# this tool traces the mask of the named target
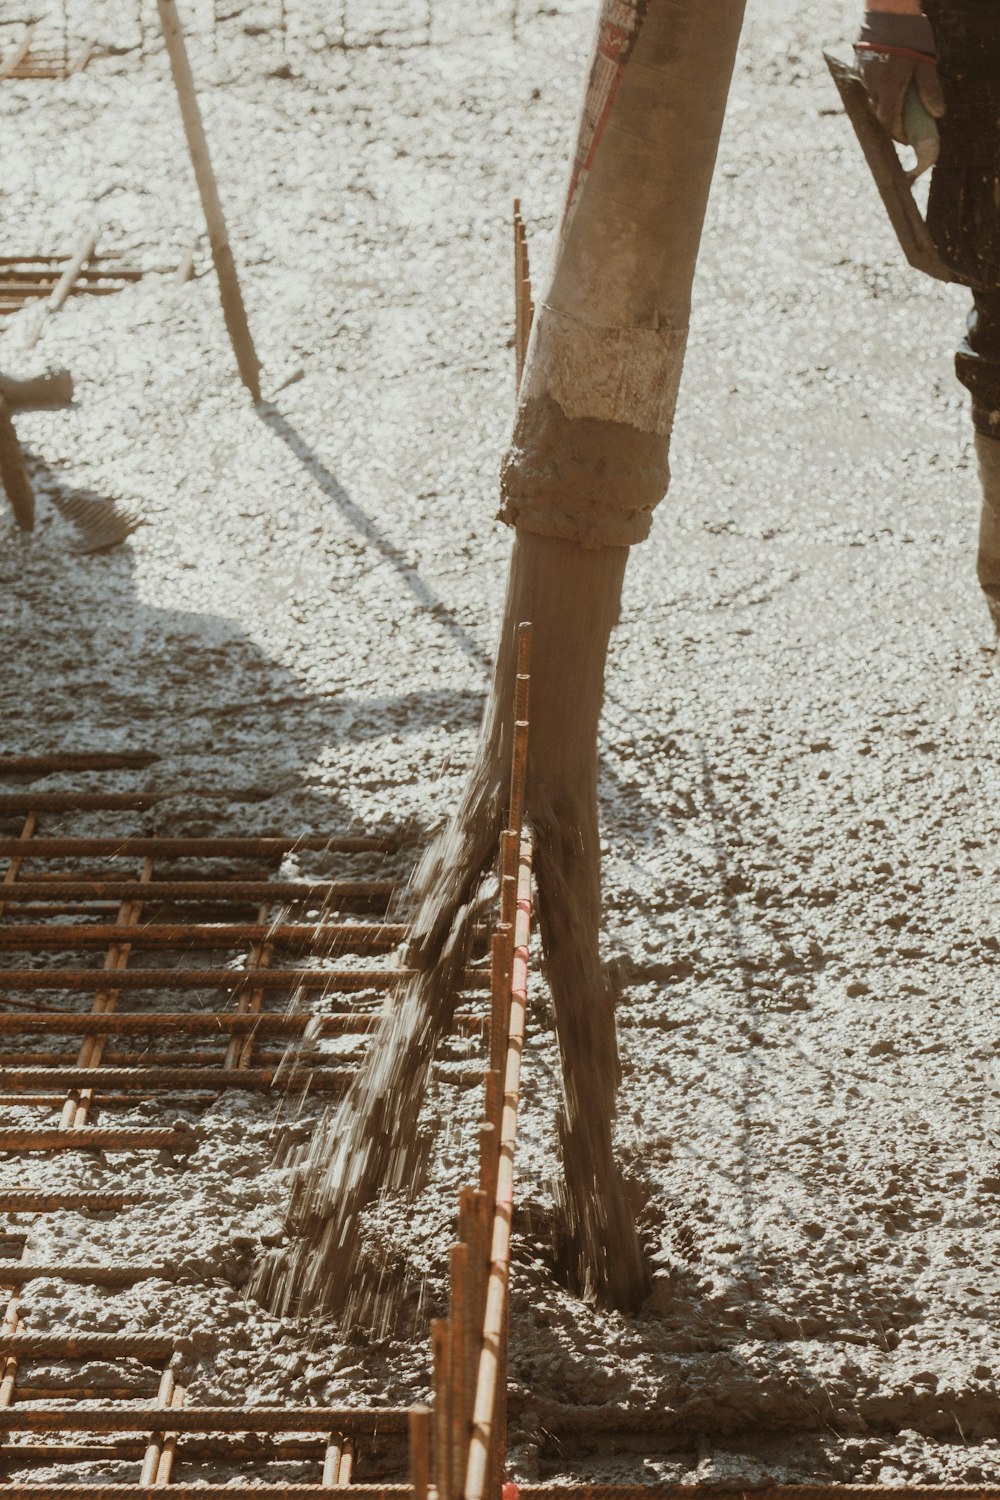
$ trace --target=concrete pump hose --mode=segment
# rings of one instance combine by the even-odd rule
[[[669,484],[668,448],[686,341],[693,276],[743,14],[745,0],[603,0],[566,204],[548,289],[535,315],[512,442],[503,462],[501,518],[523,530],[570,540],[587,547],[626,546],[646,538],[653,510]]]

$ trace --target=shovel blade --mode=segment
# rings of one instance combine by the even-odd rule
[[[925,274],[944,281],[955,280],[939,253],[914,199],[910,183],[890,137],[875,115],[863,82],[854,69],[828,52],[824,52],[824,57],[863,152],[899,243],[909,264]]]

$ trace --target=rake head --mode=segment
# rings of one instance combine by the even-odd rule
[[[80,543],[75,550],[83,555],[109,550],[123,543],[142,523],[142,518],[107,498],[76,495],[67,497],[56,494],[52,498],[59,512],[76,526],[80,536]]]

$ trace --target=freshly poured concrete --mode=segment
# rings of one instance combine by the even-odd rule
[[[949,368],[966,298],[910,274],[900,260],[818,52],[853,28],[851,6],[769,0],[751,10],[712,196],[672,456],[673,488],[626,574],[624,620],[613,638],[603,757],[607,953],[622,986],[620,1151],[634,1184],[656,1288],[638,1320],[594,1313],[558,1287],[548,1264],[556,1058],[539,979],[526,1064],[511,1359],[514,1476],[994,1482],[1000,1477],[1000,1135],[998,1131],[996,654],[973,570],[978,497],[965,399]],[[35,358],[73,368],[76,406],[17,418],[35,463],[40,523],[28,539],[0,512],[4,750],[157,747],[161,763],[113,784],[269,784],[275,798],[222,817],[185,808],[178,831],[277,831],[440,821],[458,796],[488,678],[510,537],[491,521],[513,404],[510,198],[522,195],[539,278],[557,213],[592,17],[589,3],[524,6],[515,38],[506,0],[473,7],[435,0],[432,45],[340,48],[331,8],[291,0],[287,59],[277,42],[275,5],[251,4],[220,26],[216,53],[198,6],[190,47],[270,404],[255,413],[237,381],[203,244],[197,281],[178,288],[160,274],[111,299],[75,299],[53,319],[29,363],[16,319],[0,338],[0,367],[20,375]],[[415,1209],[373,1214],[368,1237],[406,1284],[407,1321],[375,1341],[294,1332],[243,1303],[240,1286],[259,1236],[281,1232],[269,1101],[232,1095],[193,1117],[216,1132],[184,1165],[147,1158],[35,1160],[18,1183],[141,1183],[164,1208],[36,1221],[30,1252],[164,1259],[177,1275],[120,1293],[31,1284],[23,1326],[179,1330],[191,1400],[406,1401],[427,1395],[426,1314],[439,1305],[458,1184],[472,1175],[474,1098],[440,1091],[440,1149]],[[69,248],[96,211],[103,245],[151,267],[177,263],[200,219],[162,49],[99,62],[66,84],[3,83],[6,254]],[[122,551],[81,559],[46,490],[115,495],[149,522]],[[552,1402],[654,1411],[660,1434],[642,1453],[596,1440],[542,1443]],[[408,9],[349,2],[350,41],[405,27]],[[134,7],[124,5],[102,41],[134,39]],[[134,827],[174,831],[162,805]],[[414,5],[409,39],[424,37],[424,5]]]

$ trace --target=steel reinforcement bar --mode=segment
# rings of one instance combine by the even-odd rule
[[[60,900],[88,898],[111,901],[141,898],[144,902],[243,904],[265,901],[321,902],[332,909],[340,901],[355,900],[373,904],[387,902],[397,887],[397,881],[367,879],[268,881],[231,878],[176,880],[153,879],[147,882],[112,878],[79,878],[57,874],[50,874],[44,877],[19,879],[16,886],[4,892],[4,902],[13,905],[56,899]]]
[[[308,835],[292,837],[172,837],[168,836],[74,837],[42,837],[33,839],[27,850],[18,838],[0,837],[0,858],[18,857],[36,859],[99,857],[153,857],[163,860],[192,857],[205,858],[240,858],[274,860],[292,852],[396,853],[402,841],[397,833],[383,837],[345,835],[332,837]]]
[[[459,1242],[452,1248],[449,1316],[432,1323],[433,1385],[434,1396],[431,1476],[437,1500],[501,1500],[506,1442],[507,1329],[515,1147],[520,1091],[520,1069],[525,1037],[532,856],[530,838],[523,835],[527,758],[530,625],[521,625],[518,632],[513,751],[508,828],[501,838],[501,920],[491,945],[490,1067],[486,1079],[478,1184],[459,1193]]]
[[[32,991],[119,992],[125,990],[235,990],[243,988],[266,990],[296,990],[316,993],[362,991],[397,987],[405,983],[415,972],[402,967],[371,969],[304,969],[154,969],[114,970],[86,969],[66,970],[0,969],[0,991]],[[463,987],[487,987],[488,971],[469,968],[464,972]]]
[[[812,1485],[730,1488],[689,1485],[620,1486],[595,1484],[527,1485],[508,1483],[503,1485],[503,1500],[751,1500],[857,1500],[995,1500],[1000,1490],[986,1486],[942,1486]],[[21,1496],[35,1500],[124,1500],[265,1500],[324,1500],[330,1496],[350,1500],[426,1500],[427,1493],[410,1484],[327,1486],[319,1484],[254,1483],[142,1485],[96,1483],[91,1485],[48,1483],[0,1486],[1,1500],[15,1500]]]
[[[97,1016],[88,1013],[48,1011],[0,1012],[0,1034],[32,1035],[38,1033],[61,1034],[141,1035],[182,1034],[217,1038],[227,1036],[296,1037],[308,1030],[320,1035],[371,1031],[381,1018],[377,1012],[349,1011],[326,1014],[309,1013],[286,1014],[214,1011],[198,1012],[117,1011]],[[484,1017],[471,1012],[457,1012],[454,1025],[459,1032],[477,1032],[488,1024]]]
[[[216,1496],[223,1500],[326,1500],[331,1497],[347,1500],[419,1500],[413,1486],[408,1484],[328,1486],[317,1483],[310,1484],[228,1483],[218,1484],[162,1482],[157,1484],[51,1483],[0,1484],[0,1497],[4,1500],[73,1500],[216,1500]],[[169,1417],[172,1424],[175,1413],[170,1410]],[[165,1415],[164,1409],[157,1409],[161,1418]]]

